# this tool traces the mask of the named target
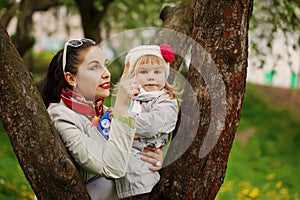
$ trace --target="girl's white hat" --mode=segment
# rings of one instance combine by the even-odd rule
[[[174,57],[174,52],[171,46],[170,46],[166,44],[161,44],[160,46],[156,45],[142,45],[135,47],[129,51],[125,59],[125,62],[129,61],[130,66],[129,67],[128,75],[131,76],[132,72],[133,73],[136,62],[140,57],[147,55],[153,55],[158,57],[162,59],[165,64],[166,70],[166,77],[170,76],[169,75],[170,68],[170,64],[172,61]]]

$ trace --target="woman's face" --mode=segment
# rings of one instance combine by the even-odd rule
[[[91,47],[86,53],[85,58],[83,62],[80,66],[76,78],[76,86],[74,89],[74,91],[82,95],[89,100],[96,100],[100,98],[108,97],[110,94],[110,77],[111,75],[107,68],[108,64],[107,58],[102,49],[98,47]]]

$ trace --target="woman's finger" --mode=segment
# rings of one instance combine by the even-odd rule
[[[143,161],[152,164],[149,166],[149,170],[153,171],[157,171],[161,169],[162,165],[158,166],[154,165],[157,163],[157,160],[152,158],[150,158],[146,156],[142,156],[141,158]]]
[[[129,71],[130,63],[128,59],[125,64],[125,65],[121,78],[122,76],[122,79],[127,77],[128,71]]]
[[[151,166],[149,166],[149,170],[156,171],[160,170],[162,168],[163,158],[163,153],[161,149],[157,148],[154,149],[156,150],[150,151],[143,151],[141,152],[142,156],[142,160],[151,164],[153,165]]]

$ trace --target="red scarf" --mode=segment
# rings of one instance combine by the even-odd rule
[[[97,125],[101,116],[103,115],[103,104],[104,98],[97,99],[96,101],[88,101],[81,95],[71,90],[63,88],[61,94],[61,98],[67,107],[78,113],[82,114],[88,117],[92,122],[92,126]]]

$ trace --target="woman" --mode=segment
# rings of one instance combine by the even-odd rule
[[[129,79],[127,74],[129,65],[125,66],[124,71],[119,84],[119,88],[116,99],[113,111],[109,135],[109,139],[100,134],[98,127],[99,119],[107,109],[103,104],[104,98],[110,96],[110,73],[107,68],[108,62],[107,58],[103,51],[94,41],[85,38],[81,39],[70,40],[66,42],[63,50],[61,50],[55,55],[50,64],[47,75],[41,87],[41,93],[44,101],[52,120],[69,152],[73,158],[86,185],[88,191],[92,199],[117,199],[114,183],[114,178],[119,178],[125,175],[127,162],[129,157],[135,131],[133,127],[134,122],[133,118],[128,117],[128,109],[131,97],[139,92],[139,89],[131,87],[137,83],[135,79]],[[159,170],[162,166],[154,166],[157,161],[162,162],[162,151],[158,149],[152,152],[143,152],[142,160],[151,164],[150,170]]]

